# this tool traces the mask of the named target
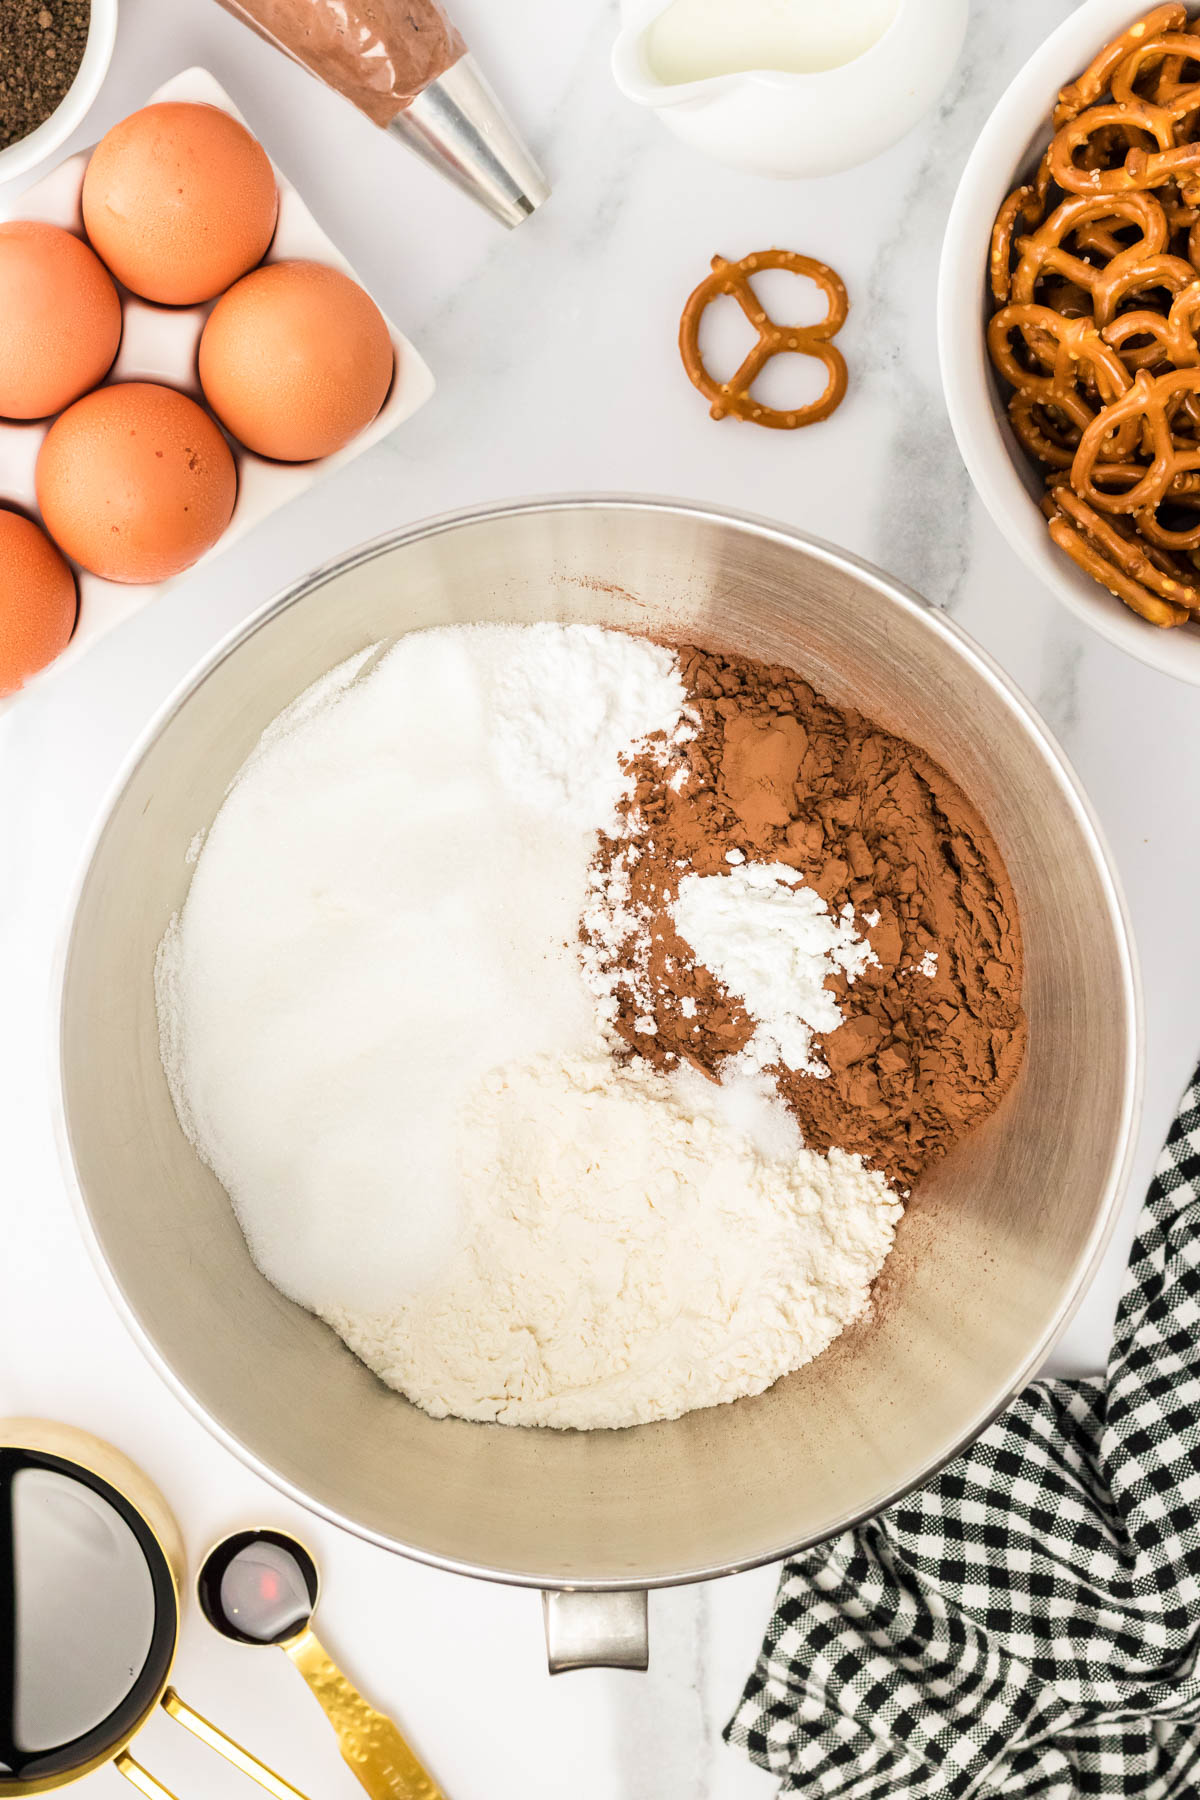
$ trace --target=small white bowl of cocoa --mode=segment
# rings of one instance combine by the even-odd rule
[[[113,53],[118,19],[118,0],[0,0],[0,185],[36,167],[58,149],[85,119],[103,84]]]

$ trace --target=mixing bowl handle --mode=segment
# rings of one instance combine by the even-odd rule
[[[542,1596],[549,1672],[555,1674],[588,1667],[613,1667],[645,1672],[649,1661],[647,1593],[643,1588],[608,1592],[586,1591],[544,1591]]]

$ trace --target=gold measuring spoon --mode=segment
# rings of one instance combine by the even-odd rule
[[[314,1559],[299,1541],[281,1532],[259,1529],[234,1534],[219,1542],[206,1558],[196,1581],[199,1604],[210,1624],[222,1635],[241,1644],[279,1646],[300,1671],[337,1733],[342,1756],[373,1800],[447,1800],[441,1789],[424,1768],[394,1723],[369,1705],[329,1657],[310,1627],[319,1592],[319,1578]]]

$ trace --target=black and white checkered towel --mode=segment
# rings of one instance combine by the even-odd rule
[[[1200,1069],[1163,1149],[1133,1248],[1106,1377],[1038,1382],[932,1484],[867,1524],[787,1564],[760,1661],[725,1735],[783,1780],[781,1792],[853,1800],[924,1800],[1003,1795],[1063,1800],[1100,1794],[1158,1800],[1200,1795]]]

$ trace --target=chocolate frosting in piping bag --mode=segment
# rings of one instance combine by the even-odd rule
[[[465,42],[436,0],[219,0],[226,9],[348,99],[380,127],[385,127],[466,53]]]
[[[461,36],[437,0],[218,0],[226,10],[348,100],[377,126],[387,130],[510,228],[529,216],[550,193],[546,179],[471,57]]]
[[[380,127],[389,123],[466,52],[466,45],[435,0],[220,0],[226,10],[348,100]]]

